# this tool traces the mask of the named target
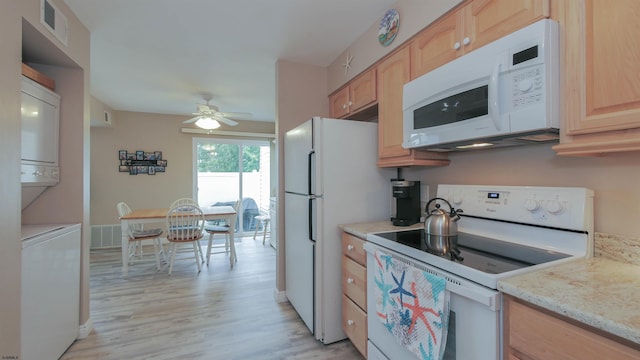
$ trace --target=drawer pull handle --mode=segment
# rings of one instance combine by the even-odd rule
[[[352,278],[347,278],[347,283],[352,284],[354,283],[354,279]]]
[[[347,250],[349,251],[353,251],[354,250],[354,246],[350,244],[347,246]]]
[[[347,323],[349,326],[352,326],[356,323],[352,320],[348,320]]]

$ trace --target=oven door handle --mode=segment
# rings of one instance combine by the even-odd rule
[[[446,286],[447,290],[453,294],[467,298],[477,303],[483,304],[493,311],[498,311],[501,307],[500,301],[499,292],[487,289],[470,289],[463,286],[458,285],[448,281]]]

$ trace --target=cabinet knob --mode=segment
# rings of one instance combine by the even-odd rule
[[[469,37],[465,37],[463,40],[463,45],[465,45],[465,46],[469,44],[470,43],[470,39]]]
[[[348,251],[352,251],[354,250],[354,246],[350,244],[348,246],[347,244],[347,249]]]
[[[347,324],[350,326],[352,326],[356,323],[352,320],[347,320]]]
[[[461,46],[460,42],[455,42],[455,45],[454,43],[453,47],[455,50],[459,50],[461,47]]]
[[[347,105],[345,104],[343,104],[342,108],[345,109],[347,108]]]
[[[351,106],[353,105],[352,101],[349,101],[348,105]]]
[[[354,279],[352,278],[347,278],[347,283],[352,284],[354,283]]]

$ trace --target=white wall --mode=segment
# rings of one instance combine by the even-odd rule
[[[284,136],[286,132],[314,116],[329,116],[329,101],[326,95],[327,83],[327,73],[326,69],[315,66],[296,63],[279,59],[276,65],[276,127],[278,163],[284,165]],[[285,246],[284,231],[277,231],[278,244],[276,260],[277,264],[276,271],[276,289],[283,292],[285,288]],[[284,214],[284,171],[283,166],[278,166],[278,214]],[[284,229],[284,216],[278,216],[277,229]]]

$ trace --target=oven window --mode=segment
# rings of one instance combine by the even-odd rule
[[[414,129],[419,129],[433,127],[458,122],[488,114],[488,85],[484,85],[461,93],[444,98],[414,110]]]
[[[455,332],[456,327],[455,320],[456,316],[455,312],[450,310],[449,315],[449,321],[447,333],[447,339],[443,356],[443,360],[456,360],[456,330]]]

